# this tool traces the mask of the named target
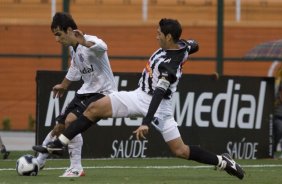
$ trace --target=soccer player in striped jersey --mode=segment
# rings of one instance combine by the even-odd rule
[[[53,91],[54,97],[61,97],[73,80],[75,81],[83,80],[83,84],[76,94],[73,100],[68,105],[63,113],[56,118],[57,123],[51,132],[48,134],[43,142],[42,146],[46,146],[51,141],[55,138],[60,135],[60,133],[82,114],[90,103],[99,99],[117,90],[114,78],[109,61],[107,53],[107,46],[104,41],[95,36],[83,34],[80,30],[77,29],[77,26],[70,14],[58,12],[54,16],[51,26],[51,30],[53,33],[57,42],[70,48],[71,64],[65,77],[61,83],[54,86]],[[81,153],[83,142],[81,134],[77,134],[70,142],[68,149],[70,157],[70,166],[61,177],[79,177],[85,175],[81,162]],[[40,145],[33,146],[33,150],[40,152],[37,158],[41,168],[43,168],[49,153],[43,149]]]
[[[142,72],[142,76],[139,81],[139,87],[133,91],[126,91],[114,92],[90,104],[82,115],[63,132],[57,140],[47,145],[46,149],[50,152],[57,149],[62,149],[77,134],[84,131],[97,122],[100,118],[117,117],[144,117],[142,124],[134,132],[138,140],[145,137],[149,130],[149,125],[153,125],[160,132],[171,151],[178,157],[216,166],[220,169],[225,170],[228,174],[233,175],[243,180],[244,172],[240,165],[235,162],[228,154],[217,155],[206,150],[198,146],[185,144],[182,139],[178,129],[177,123],[174,118],[172,106],[172,95],[176,90],[179,80],[181,77],[183,64],[187,61],[188,55],[198,51],[198,45],[196,41],[192,40],[187,41],[180,39],[182,31],[181,26],[177,20],[169,19],[161,19],[157,31],[157,38],[160,48],[153,53]]]

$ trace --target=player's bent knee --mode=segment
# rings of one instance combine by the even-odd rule
[[[94,120],[97,118],[98,110],[96,105],[94,104],[96,103],[91,103],[84,112],[83,114],[89,119],[93,121]]]
[[[174,150],[172,150],[173,154],[177,157],[187,159],[188,157],[188,150],[187,146],[183,146]]]
[[[88,107],[86,109],[87,112],[95,113],[97,108],[97,107],[96,103],[90,103]]]
[[[56,124],[52,131],[52,135],[54,138],[54,136],[58,137],[64,130],[65,129],[65,125],[60,123],[59,123],[57,124]]]
[[[67,128],[73,121],[66,119],[65,124],[65,128]]]

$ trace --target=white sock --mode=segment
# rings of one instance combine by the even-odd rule
[[[218,164],[217,167],[221,170],[222,170],[226,168],[226,163],[227,165],[226,161],[223,161],[223,159],[221,155],[217,155],[218,160]]]
[[[218,166],[220,166],[222,162],[222,156],[221,155],[217,155],[218,161],[217,167]]]
[[[69,142],[68,147],[69,154],[70,158],[70,167],[73,168],[80,170],[83,169],[81,162],[81,156],[83,143],[83,139],[81,134],[79,134],[76,136]]]
[[[48,153],[39,153],[37,157],[37,159],[39,163],[39,165],[41,165],[45,164],[46,160],[49,155]],[[47,144],[55,139],[55,137],[52,137],[51,133],[53,132],[51,131],[50,131],[44,140],[42,144],[42,146],[46,146]]]

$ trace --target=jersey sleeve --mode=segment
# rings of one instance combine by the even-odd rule
[[[177,80],[177,68],[178,70],[180,60],[176,58],[168,58],[170,59],[165,59],[165,61],[160,64],[158,68],[160,75],[159,74],[159,79],[164,79],[168,81],[172,84],[173,83]],[[166,60],[170,60],[170,62],[165,62]]]
[[[159,73],[160,71],[159,79],[163,78],[164,79],[170,82],[171,83],[173,83],[175,80],[174,73],[175,73],[172,68],[169,68],[168,64],[161,64],[159,67]]]
[[[188,46],[187,49],[188,53],[191,54],[196,53],[199,49],[199,45],[197,41],[195,40],[188,40],[186,41]]]
[[[99,37],[93,36],[86,36],[86,38],[85,36],[86,40],[94,43],[94,45],[89,48],[91,50],[96,53],[94,54],[99,57],[103,55],[107,50],[108,48],[107,49],[107,44],[101,39],[97,38]]]

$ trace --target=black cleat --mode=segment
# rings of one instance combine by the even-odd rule
[[[222,153],[222,162],[220,166],[217,166],[221,169],[224,170],[230,175],[235,176],[240,179],[242,180],[244,177],[245,172],[244,171],[241,166],[234,161],[228,153],[224,153],[223,155]]]
[[[10,153],[10,151],[5,151],[3,154],[3,158],[4,160],[8,158]]]
[[[46,147],[41,145],[36,145],[32,147],[33,150],[40,153],[49,153]]]
[[[48,152],[52,154],[61,156],[66,148],[58,139],[54,140],[56,141],[50,142],[46,145],[46,150],[47,148]]]
[[[3,154],[3,158],[4,160],[7,159],[10,153],[10,151],[7,151],[5,146],[3,144],[2,146],[1,153]]]
[[[56,155],[61,156],[63,155],[65,148],[65,146],[58,140],[53,141],[55,142],[50,142],[45,146],[37,145],[32,147],[33,150],[36,151],[40,153],[48,153]]]

